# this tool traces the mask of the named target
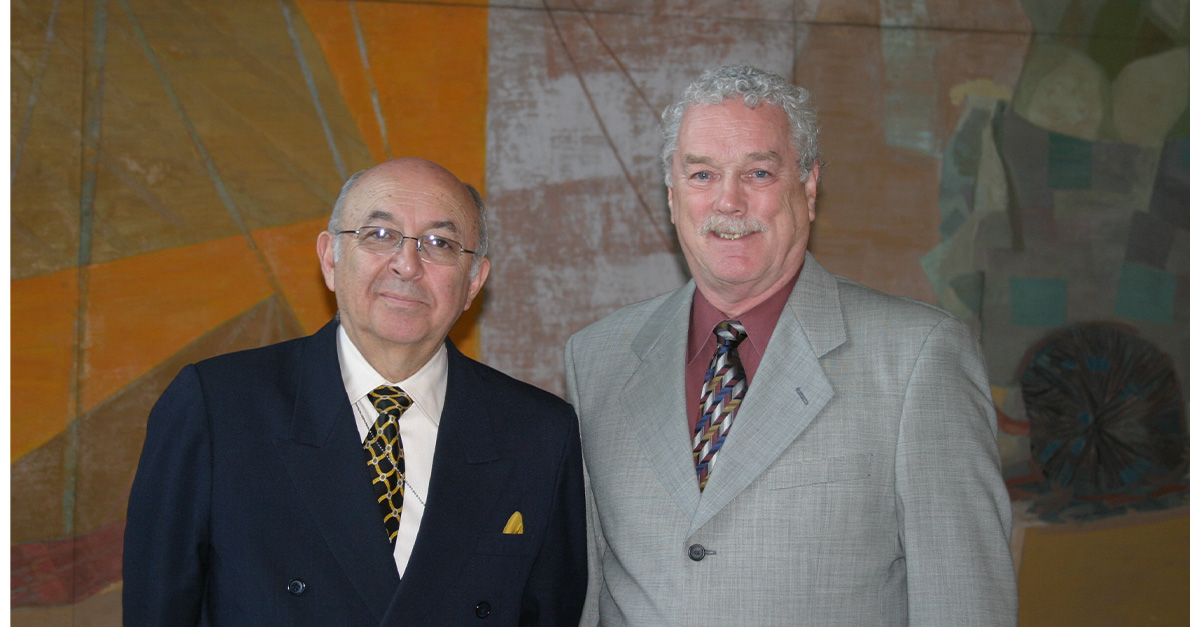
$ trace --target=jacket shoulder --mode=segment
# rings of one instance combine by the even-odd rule
[[[948,320],[960,322],[953,314],[932,304],[907,297],[891,295],[866,286],[845,277],[834,275],[845,314],[850,319],[865,316],[882,316],[886,319],[901,320],[908,320],[918,324],[934,326]]]
[[[518,402],[537,411],[559,412],[570,409],[570,405],[558,396],[533,385],[517,379],[497,369],[462,354],[454,349],[452,361],[467,372],[475,379],[475,383],[489,394],[509,402]]]
[[[614,336],[627,335],[631,336],[639,331],[651,315],[661,307],[664,302],[679,290],[674,290],[649,299],[644,300],[622,307],[580,330],[571,336],[569,343],[586,346],[594,342],[610,342]]]
[[[308,344],[314,340],[313,336],[307,336],[261,347],[237,351],[208,358],[195,363],[195,368],[204,378],[217,377],[238,381],[251,382],[253,378],[262,376],[269,373],[274,374],[294,368],[299,362]]]

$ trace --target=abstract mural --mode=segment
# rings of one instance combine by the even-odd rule
[[[1188,84],[1186,33],[1172,32],[1177,17],[1166,3],[1150,3],[1131,13],[1111,3],[1086,12],[1066,11],[1060,16],[1031,15],[1050,35],[1036,37],[1011,100],[973,96],[966,102],[944,159],[939,200],[943,241],[921,261],[942,305],[973,324],[982,337],[1002,419],[1001,445],[1013,495],[1029,521],[1095,520],[1128,512],[1186,507],[1186,422],[1182,401],[1188,378],[1188,121],[1186,96],[1163,86]],[[1061,34],[1083,26],[1137,44],[1097,48],[1094,37]]]
[[[311,333],[334,313],[313,253],[343,178],[390,156],[419,156],[438,161],[481,190],[488,202],[494,268],[484,294],[451,335],[465,352],[549,391],[563,392],[561,347],[570,334],[622,305],[669,290],[688,278],[667,212],[658,151],[658,114],[699,70],[725,62],[749,63],[783,74],[811,90],[822,122],[822,181],[811,247],[825,267],[883,291],[935,303],[969,321],[982,338],[1000,419],[1002,455],[1019,525],[1014,537],[1023,625],[1174,624],[1187,613],[1187,452],[1189,241],[1188,3],[1184,0],[748,0],[555,0],[467,1],[263,0],[13,0],[11,8],[11,618],[15,625],[119,625],[124,510],[151,405],[181,366],[212,355]]]

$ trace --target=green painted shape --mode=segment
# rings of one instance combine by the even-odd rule
[[[1052,189],[1064,190],[1087,189],[1092,188],[1092,142],[1058,133],[1049,133],[1048,186]]]
[[[1125,262],[1122,267],[1118,280],[1114,313],[1118,316],[1140,321],[1169,325],[1174,321],[1174,313],[1177,279],[1175,275],[1155,269]]]
[[[1183,113],[1168,132],[1165,139],[1178,139],[1190,137],[1190,116],[1189,109],[1184,109]]]
[[[940,293],[948,287],[948,283],[942,274],[940,269],[947,253],[950,249],[950,243],[943,241],[936,246],[931,250],[920,258],[919,263],[933,288],[935,293]]]
[[[949,284],[954,290],[960,301],[977,316],[981,314],[983,301],[984,285],[984,272],[973,272],[961,275],[950,280]]]
[[[1096,62],[1103,69],[1109,80],[1114,80],[1124,66],[1136,58],[1138,38],[1142,23],[1142,11],[1141,2],[1134,0],[1109,0],[1100,10],[1092,27],[1091,34],[1085,49],[1086,54]]]
[[[1063,279],[1038,279],[1013,276],[1009,278],[1011,323],[1020,326],[1063,326],[1067,319],[1067,281]]]

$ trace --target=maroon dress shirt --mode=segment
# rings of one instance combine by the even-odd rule
[[[685,373],[685,397],[688,409],[688,436],[690,442],[701,414],[701,393],[707,369],[717,348],[717,340],[713,331],[717,324],[729,318],[710,303],[700,290],[695,289],[691,307]],[[747,393],[781,313],[799,277],[799,273],[766,300],[738,318],[746,331],[748,337],[738,345],[738,354],[746,374]]]

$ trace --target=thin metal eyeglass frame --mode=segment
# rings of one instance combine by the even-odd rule
[[[429,234],[417,237],[405,235],[398,230],[386,227],[371,226],[367,225],[356,230],[343,230],[333,232],[337,234],[353,234],[357,236],[364,231],[376,231],[383,230],[393,232],[399,235],[400,240],[390,253],[368,251],[365,252],[382,256],[395,254],[402,249],[403,242],[408,239],[414,240],[419,257],[424,261],[431,263],[439,263],[425,255],[433,255],[426,251],[422,243],[423,239],[429,237],[434,234]],[[435,236],[458,247],[458,256],[461,257],[465,252],[474,255],[476,251],[467,249],[455,240],[440,236]]]

